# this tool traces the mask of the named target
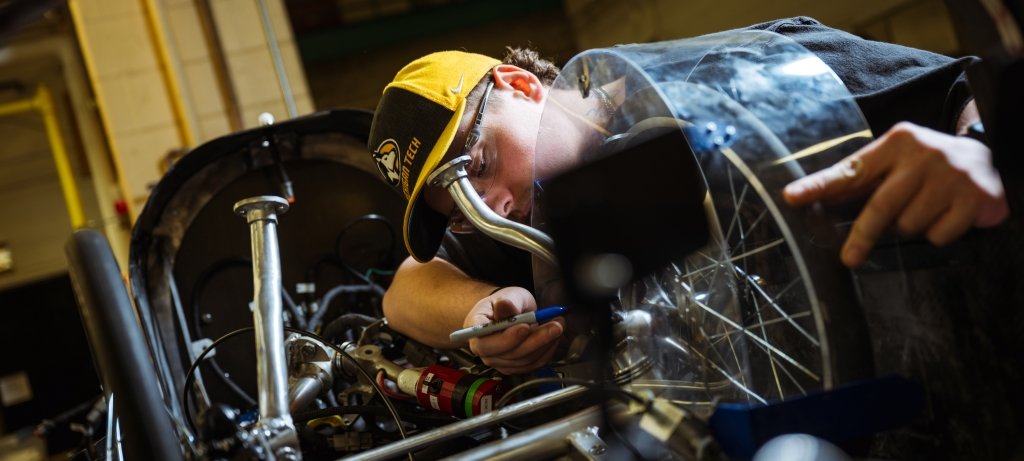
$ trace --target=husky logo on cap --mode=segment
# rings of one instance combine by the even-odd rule
[[[401,163],[401,155],[399,146],[395,140],[390,138],[383,141],[372,154],[379,170],[392,186],[398,186],[400,178],[398,168]]]

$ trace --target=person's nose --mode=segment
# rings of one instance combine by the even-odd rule
[[[497,214],[506,219],[513,210],[514,199],[511,193],[506,188],[497,188],[492,186],[491,189],[484,199],[485,203]]]

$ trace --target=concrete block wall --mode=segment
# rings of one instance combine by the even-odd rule
[[[82,51],[86,61],[113,155],[121,188],[133,216],[138,215],[148,196],[149,188],[160,179],[160,160],[172,150],[192,147],[239,129],[254,127],[261,112],[272,112],[279,121],[289,117],[260,12],[261,0],[210,0],[213,17],[227,65],[228,88],[232,89],[241,120],[233,122],[218,83],[216,69],[203,32],[196,0],[72,0],[69,4],[72,9]],[[282,0],[266,0],[276,44],[280,50],[298,116],[309,113],[313,107]]]

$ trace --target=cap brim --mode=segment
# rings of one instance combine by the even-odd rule
[[[427,262],[435,256],[439,248],[449,221],[447,216],[431,208],[421,196],[422,190],[426,185],[426,180],[445,156],[455,136],[462,119],[465,108],[464,98],[456,109],[455,113],[433,147],[424,164],[420,176],[416,181],[405,212],[403,234],[407,250],[418,262]]]
[[[406,230],[406,246],[411,255],[419,262],[425,262],[431,260],[436,254],[439,249],[448,225],[449,217],[438,212],[431,208],[421,196],[411,204],[406,222],[410,223]]]

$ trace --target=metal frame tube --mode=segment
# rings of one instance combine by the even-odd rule
[[[568,455],[571,445],[567,438],[572,434],[590,427],[602,425],[602,407],[592,406],[573,414],[530,429],[506,438],[465,451],[444,459],[449,460],[471,461],[535,459],[551,459]]]
[[[461,156],[437,168],[428,178],[429,184],[441,186],[448,190],[459,208],[476,229],[497,240],[527,251],[537,256],[552,266],[558,267],[557,261],[554,255],[554,244],[551,238],[539,230],[501,217],[488,206],[475,191],[465,170],[465,165],[471,161],[470,156]]]
[[[262,418],[289,417],[287,401],[287,375],[284,348],[283,307],[280,289],[281,285],[281,274],[277,233],[277,215],[288,210],[288,203],[280,197],[268,196],[257,196],[237,202],[234,207],[235,212],[246,218],[250,228],[253,268],[254,296],[254,319],[260,413]]]
[[[246,219],[250,227],[252,253],[254,292],[253,307],[260,417],[260,421],[249,431],[250,443],[271,451],[273,456],[268,459],[300,460],[299,441],[288,407],[288,389],[284,339],[283,308],[281,288],[281,272],[277,232],[277,215],[288,211],[288,203],[284,198],[273,196],[258,196],[239,201],[234,206],[234,211]]]
[[[586,387],[572,386],[567,388],[549,393],[488,413],[458,422],[371,450],[366,451],[345,459],[349,461],[357,461],[380,460],[394,458],[425,447],[461,436],[473,430],[486,427],[545,408],[566,402],[576,398],[587,391]]]
[[[278,82],[287,110],[289,118],[296,118],[298,113],[294,95],[287,74],[278,42],[277,36],[274,30],[268,7],[266,0],[259,0],[258,5],[261,16],[261,20],[270,53],[273,61]]]

